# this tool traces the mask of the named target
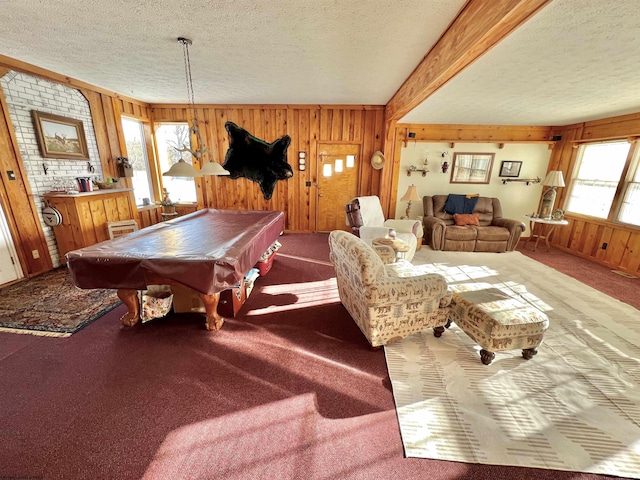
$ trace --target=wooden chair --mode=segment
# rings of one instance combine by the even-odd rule
[[[137,222],[133,219],[126,220],[107,222],[107,226],[110,240],[118,237],[132,232],[138,230],[138,226]]]

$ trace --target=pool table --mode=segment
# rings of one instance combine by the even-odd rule
[[[137,292],[146,289],[148,285],[177,285],[189,288],[196,292],[203,302],[206,312],[206,329],[214,331],[220,329],[225,320],[216,312],[221,291],[233,288],[256,263],[283,231],[284,213],[279,211],[247,211],[203,209],[166,222],[162,222],[120,237],[66,253],[67,264],[75,285],[84,289],[104,288],[117,289],[117,294],[129,311],[120,319],[123,325],[132,326],[139,322],[140,310]]]

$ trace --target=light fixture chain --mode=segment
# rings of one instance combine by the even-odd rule
[[[182,37],[178,39],[183,46],[185,72],[187,87],[188,100],[192,109],[194,117],[195,118],[196,114],[195,105],[195,101],[192,78],[190,60],[189,51],[188,47],[192,44],[192,40]]]

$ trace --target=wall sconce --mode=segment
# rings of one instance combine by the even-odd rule
[[[304,152],[300,151],[298,155],[298,166],[300,171],[302,171],[306,170],[306,152]]]
[[[449,166],[449,162],[448,164],[447,158],[449,155],[450,154],[446,151],[444,151],[442,152],[441,153],[442,160],[441,165],[442,173],[447,173]]]

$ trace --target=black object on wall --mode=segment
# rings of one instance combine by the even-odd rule
[[[277,181],[287,179],[293,176],[293,171],[286,158],[286,152],[291,140],[289,136],[285,135],[272,143],[268,143],[252,135],[244,129],[231,122],[225,122],[225,128],[229,136],[230,144],[225,156],[223,167],[230,172],[230,178],[244,177],[259,184],[265,200],[271,199]]]

